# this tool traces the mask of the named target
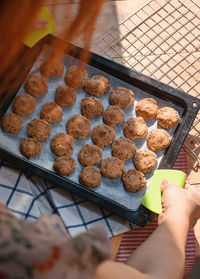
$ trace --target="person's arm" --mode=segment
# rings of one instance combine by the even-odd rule
[[[188,189],[183,189],[176,185],[172,185],[165,181],[162,185],[163,197],[162,195],[163,212],[159,217],[159,221],[160,225],[152,234],[132,255],[127,262],[129,266],[120,263],[108,262],[102,263],[97,270],[95,279],[105,278],[104,279],[110,278],[121,279],[127,278],[142,279],[178,279],[183,277],[185,254],[185,247],[186,239],[189,228],[193,227],[200,216],[200,192],[192,188]]]
[[[187,222],[185,222],[184,218],[180,218],[180,220],[176,217],[173,219],[164,221],[155,231],[132,255],[127,262],[131,267],[122,264],[110,262],[106,262],[102,264],[97,272],[97,277],[94,279],[105,279],[109,278],[122,279],[127,279],[131,278],[138,279],[151,279],[157,278],[164,279],[183,278],[184,263],[185,257],[185,245],[189,226]]]
[[[168,279],[177,278],[183,278],[184,265],[185,259],[185,246],[188,232],[189,228],[189,223],[187,219],[182,216],[171,216],[173,217],[164,221],[146,241],[142,244],[128,260],[128,264],[135,268],[143,273],[148,273],[152,275],[156,278]]]

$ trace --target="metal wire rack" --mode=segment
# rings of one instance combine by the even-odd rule
[[[144,6],[121,23],[112,29],[102,37],[95,42],[93,49],[100,54],[106,57],[136,70],[144,74],[170,85],[196,97],[200,99],[200,7],[194,0],[151,0]],[[200,112],[193,124],[192,128],[184,144],[196,158],[199,165],[200,163]]]

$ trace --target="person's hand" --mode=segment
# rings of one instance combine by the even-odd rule
[[[187,185],[184,189],[179,186],[174,184],[170,184],[167,180],[163,181],[161,185],[162,197],[162,212],[159,217],[158,219],[158,223],[160,224],[165,220],[168,218],[180,218],[180,220],[184,218],[185,220],[189,222],[190,229],[191,228],[192,228],[200,217],[200,191],[195,188],[195,187]]]
[[[35,29],[39,29],[45,27],[48,23],[48,21],[47,20],[39,19],[38,19],[35,27],[37,28]]]

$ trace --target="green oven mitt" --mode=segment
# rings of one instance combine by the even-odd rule
[[[176,184],[182,187],[184,187],[186,178],[186,174],[184,172],[176,170],[163,169],[161,170],[155,170],[149,187],[146,193],[141,202],[143,206],[144,206],[151,211],[158,214],[162,213],[161,196],[161,191],[160,186],[163,180],[167,180],[171,183]]]

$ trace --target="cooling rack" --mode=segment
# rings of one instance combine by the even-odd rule
[[[200,7],[194,0],[172,0],[168,1],[164,0],[151,0],[145,5],[121,23],[112,29],[94,43],[93,47],[94,51],[101,55],[138,71],[148,76],[161,81],[171,86],[182,90],[184,94],[190,94],[200,99]],[[184,144],[189,151],[194,155],[200,166],[200,112],[196,118]]]

